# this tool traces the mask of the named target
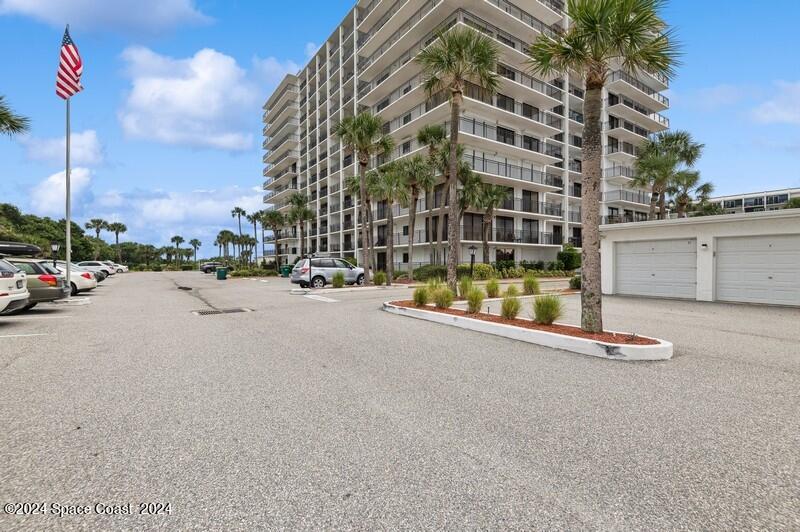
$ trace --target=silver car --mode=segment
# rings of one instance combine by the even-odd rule
[[[363,268],[353,266],[345,260],[337,258],[312,258],[309,270],[309,259],[302,259],[297,262],[294,267],[291,274],[291,282],[306,288],[310,283],[313,288],[321,288],[328,284],[332,283],[333,277],[337,272],[342,272],[344,276],[345,284],[351,285],[355,284],[362,285],[364,281],[364,272]],[[311,275],[311,281],[308,280]]]

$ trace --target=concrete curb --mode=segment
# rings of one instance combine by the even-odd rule
[[[390,313],[457,327],[478,332],[500,336],[525,342],[611,360],[640,361],[666,360],[671,358],[673,353],[672,343],[659,339],[655,339],[660,343],[655,345],[636,345],[614,344],[542,331],[489,322],[462,316],[434,312],[416,308],[400,307],[384,301],[383,310]]]

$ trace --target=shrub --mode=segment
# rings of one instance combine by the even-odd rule
[[[343,272],[339,271],[338,271],[333,275],[332,280],[332,284],[334,288],[341,288],[345,285],[345,280]]]
[[[477,263],[474,265],[472,278],[475,280],[486,280],[495,275],[495,270],[490,264]],[[468,276],[470,272],[470,264],[460,264],[457,268],[457,277],[460,278],[464,276]]]
[[[468,276],[464,276],[460,278],[458,289],[460,298],[466,298],[473,285],[472,279]]]
[[[343,257],[343,260],[347,261],[349,263],[354,266],[358,266],[358,261],[356,257]]]
[[[447,273],[446,266],[440,265],[425,265],[418,268],[414,269],[414,279],[420,281],[426,281],[433,278],[443,279],[446,278]]]
[[[416,307],[422,307],[428,304],[430,300],[430,295],[429,290],[425,287],[417,287],[413,293],[413,300]]]
[[[486,288],[486,293],[488,298],[494,298],[498,297],[500,289],[497,279],[493,278],[488,281]]]
[[[161,265],[155,265],[150,269],[155,272],[161,272],[163,269]]]
[[[579,290],[581,287],[581,277],[577,275],[570,278],[569,283],[569,287],[574,290]]]
[[[521,308],[521,304],[519,300],[516,296],[507,294],[502,300],[501,309],[501,317],[508,319],[514,319],[518,314]]]
[[[519,289],[514,285],[509,285],[506,290],[505,295],[506,296],[516,297],[519,296]]]
[[[557,260],[562,263],[562,267],[558,269],[575,270],[581,266],[581,255],[572,245],[566,244],[563,249],[557,255]]]
[[[432,297],[437,308],[444,309],[449,308],[452,304],[454,300],[454,295],[452,291],[445,286],[441,286],[434,292]]]
[[[467,310],[468,313],[477,313],[480,311],[481,305],[484,299],[484,292],[478,287],[472,286],[466,296],[468,305]]]
[[[430,294],[432,294],[441,287],[443,286],[442,281],[438,278],[432,278],[427,280],[426,286]]]
[[[376,271],[373,278],[373,281],[376,286],[381,286],[386,284],[387,280],[387,276],[385,272],[381,271]]]
[[[515,262],[512,260],[498,260],[500,261],[496,261],[494,265],[495,269],[500,270],[507,269],[515,267]]]
[[[561,299],[555,295],[546,295],[535,298],[533,305],[534,318],[537,323],[550,325],[555,321],[562,317],[564,311]]]
[[[537,295],[541,293],[540,288],[538,280],[532,273],[529,273],[524,276],[523,283],[523,293],[526,295]]]
[[[192,265],[181,265],[181,271],[192,271],[196,268]]]

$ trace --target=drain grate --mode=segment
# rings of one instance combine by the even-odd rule
[[[229,309],[213,309],[205,310],[191,311],[192,314],[199,316],[217,315],[222,314],[227,314],[247,312],[253,312],[253,310],[248,308],[231,308]]]

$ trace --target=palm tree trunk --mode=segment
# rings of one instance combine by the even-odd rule
[[[300,225],[300,256],[302,257],[306,255],[305,246],[305,222],[301,222]]]
[[[651,195],[649,209],[648,220],[656,220],[657,193],[655,185],[651,188]]]
[[[489,244],[492,222],[492,210],[488,209],[484,215],[483,219],[482,238],[483,242],[482,243],[483,248],[482,253],[483,257],[482,258],[484,264],[490,264],[489,256],[490,254]]]
[[[115,233],[115,243],[117,250],[118,263],[121,263],[121,251],[119,247],[119,233]]]
[[[588,82],[584,102],[584,110],[585,120],[583,136],[583,180],[581,205],[582,219],[582,261],[581,298],[582,308],[581,325],[583,330],[590,332],[599,332],[603,331],[602,316],[601,270],[600,257],[599,212],[602,172],[601,135],[602,131],[601,118],[603,84]]]
[[[391,286],[392,278],[393,280],[394,268],[393,231],[394,222],[393,207],[393,203],[389,203],[389,209],[387,223],[387,286]]]
[[[411,186],[411,203],[409,207],[409,235],[407,248],[408,260],[408,276],[410,281],[413,281],[413,249],[414,239],[415,223],[417,203],[419,195],[419,189],[415,186]]]
[[[452,92],[451,109],[450,138],[448,189],[449,206],[448,229],[448,238],[449,248],[447,260],[447,284],[451,291],[457,294],[457,290],[458,226],[458,210],[456,194],[457,156],[460,110],[463,97],[461,91],[460,90]]]
[[[666,219],[665,200],[665,192],[662,188],[659,192],[659,219],[663,220]]]
[[[372,210],[372,203],[370,198],[368,195],[366,200],[367,210],[368,241],[367,245],[369,250],[370,260],[373,267],[377,268],[377,259],[374,242],[374,218]]]
[[[367,161],[359,160],[359,181],[360,183],[359,190],[361,217],[362,253],[362,266],[364,270],[364,284],[369,284],[370,280],[371,254],[369,243],[370,241],[371,225],[368,225],[367,221],[370,217],[368,210],[366,190],[366,177]]]

